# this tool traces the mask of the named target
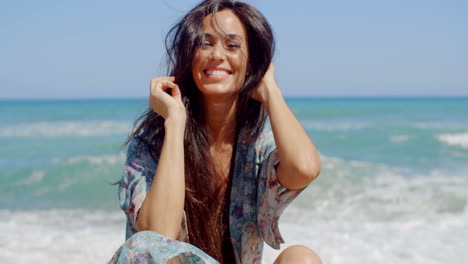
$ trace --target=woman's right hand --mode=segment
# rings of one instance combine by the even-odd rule
[[[177,84],[174,83],[175,78],[172,76],[168,77],[161,77],[150,80],[150,94],[149,103],[152,110],[162,116],[166,120],[173,120],[185,124],[186,117],[186,113],[181,94],[180,90]]]

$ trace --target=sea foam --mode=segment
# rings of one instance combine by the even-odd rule
[[[98,136],[121,135],[127,135],[132,128],[132,123],[130,122],[109,120],[104,120],[102,121],[63,121],[51,122],[47,121],[31,123],[24,123],[0,127],[0,137],[48,137],[71,136],[79,137],[88,136]]]
[[[453,146],[457,146],[462,147],[466,149],[468,149],[468,133],[454,133],[450,134],[444,134],[436,135],[436,138],[440,141],[449,145]]]
[[[297,206],[307,208],[324,215],[330,215],[331,218],[352,216],[385,221],[395,219],[404,219],[408,217],[422,217],[428,214],[439,214],[443,213],[458,214],[465,212],[468,201],[466,190],[468,183],[465,169],[457,172],[440,170],[433,170],[429,172],[423,172],[376,163],[357,161],[348,161],[337,158],[324,157],[322,159],[323,166],[321,174],[295,201]]]
[[[371,124],[363,122],[315,122],[311,121],[301,120],[301,123],[306,130],[328,131],[347,131],[358,130],[366,128],[367,128],[372,125]]]
[[[96,211],[76,209],[72,210],[63,210],[54,209],[41,211],[20,211],[0,210],[0,227],[4,230],[14,230],[14,232],[7,232],[0,236],[0,263],[48,263],[52,264],[67,263],[71,264],[84,263],[106,263],[111,257],[114,252],[124,241],[124,218],[122,213],[118,212]]]
[[[32,171],[31,175],[27,178],[21,180],[17,182],[16,181],[16,185],[28,185],[36,183],[41,181],[44,177],[46,173],[42,170],[40,170],[36,169]]]
[[[281,219],[279,226],[285,242],[281,250],[293,245],[305,245],[316,251],[321,257],[324,263],[330,264],[385,263],[417,264],[462,263],[468,258],[468,254],[465,250],[465,239],[468,235],[468,230],[467,226],[468,216],[466,212],[460,215],[441,215],[409,218],[404,220],[384,221],[378,221],[357,217],[337,218],[328,218],[321,215],[304,209],[288,208]],[[272,263],[281,251],[276,251],[265,245],[263,264]]]
[[[62,164],[73,165],[81,163],[88,163],[94,165],[119,165],[124,163],[126,157],[124,153],[120,153],[117,155],[113,155],[87,156],[77,156],[64,159],[62,158],[57,157],[52,159],[53,164]]]
[[[408,141],[409,140],[409,136],[407,135],[393,135],[395,136],[390,136],[390,141],[395,143],[399,143]]]
[[[468,258],[468,253],[465,249],[465,239],[468,235],[468,214],[455,215],[445,214],[411,218],[393,221],[379,221],[350,216],[345,218],[339,217],[331,218],[308,209],[289,207],[280,219],[279,229],[285,241],[280,250],[274,250],[265,244],[262,264],[272,263],[281,252],[289,246],[300,244],[314,249],[321,257],[325,264],[392,263],[412,264],[461,263]],[[0,236],[0,263],[48,263],[52,264],[67,263],[106,263],[124,241],[124,227],[125,219],[123,213],[117,210],[111,211],[73,209],[50,209],[52,210],[22,211],[0,210],[0,227],[4,230],[16,230],[12,232],[7,232]]]

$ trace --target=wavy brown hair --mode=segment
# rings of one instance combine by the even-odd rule
[[[166,37],[166,48],[168,59],[168,75],[173,76],[181,91],[182,97],[187,113],[187,120],[184,138],[185,154],[185,174],[186,190],[185,209],[187,217],[190,237],[190,243],[198,247],[219,261],[223,262],[222,242],[224,229],[220,216],[221,206],[219,197],[220,193],[213,184],[217,176],[213,162],[209,162],[211,158],[209,147],[209,136],[205,124],[205,115],[201,101],[201,94],[194,82],[191,67],[193,58],[202,41],[203,25],[203,19],[208,15],[222,10],[229,9],[237,15],[244,25],[247,33],[248,46],[247,73],[244,83],[238,93],[238,107],[236,113],[237,134],[242,128],[252,135],[251,140],[255,140],[263,128],[266,117],[266,111],[260,103],[250,98],[251,91],[259,82],[266,72],[272,60],[275,48],[273,34],[270,26],[266,19],[257,9],[243,2],[223,0],[208,0],[200,3],[183,17],[169,32]],[[150,108],[135,122],[135,131],[127,138],[127,143],[137,136],[150,147],[152,158],[157,162],[159,157],[165,133],[164,128],[164,119]],[[140,137],[146,131],[151,131],[151,135],[147,137]]]

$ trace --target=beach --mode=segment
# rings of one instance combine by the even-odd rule
[[[296,244],[306,245],[314,249],[327,264],[380,263],[465,263],[468,258],[466,250],[468,234],[468,98],[288,98],[287,102],[319,150],[322,158],[322,174],[291,205],[280,219],[280,229],[286,243],[281,248]],[[6,231],[0,235],[0,263],[105,263],[125,240],[125,217],[119,206],[116,183],[122,175],[126,152],[124,141],[132,129],[134,121],[146,109],[147,99],[95,99],[91,100],[0,100],[0,228]],[[263,263],[272,263],[280,252],[265,246]]]

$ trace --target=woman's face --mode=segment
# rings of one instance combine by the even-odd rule
[[[246,73],[248,54],[248,45],[246,31],[243,24],[237,16],[229,9],[225,9],[213,15],[206,16],[203,21],[203,38],[200,46],[195,53],[192,63],[192,74],[196,85],[205,97],[212,97],[230,95],[237,93],[244,83]]]

